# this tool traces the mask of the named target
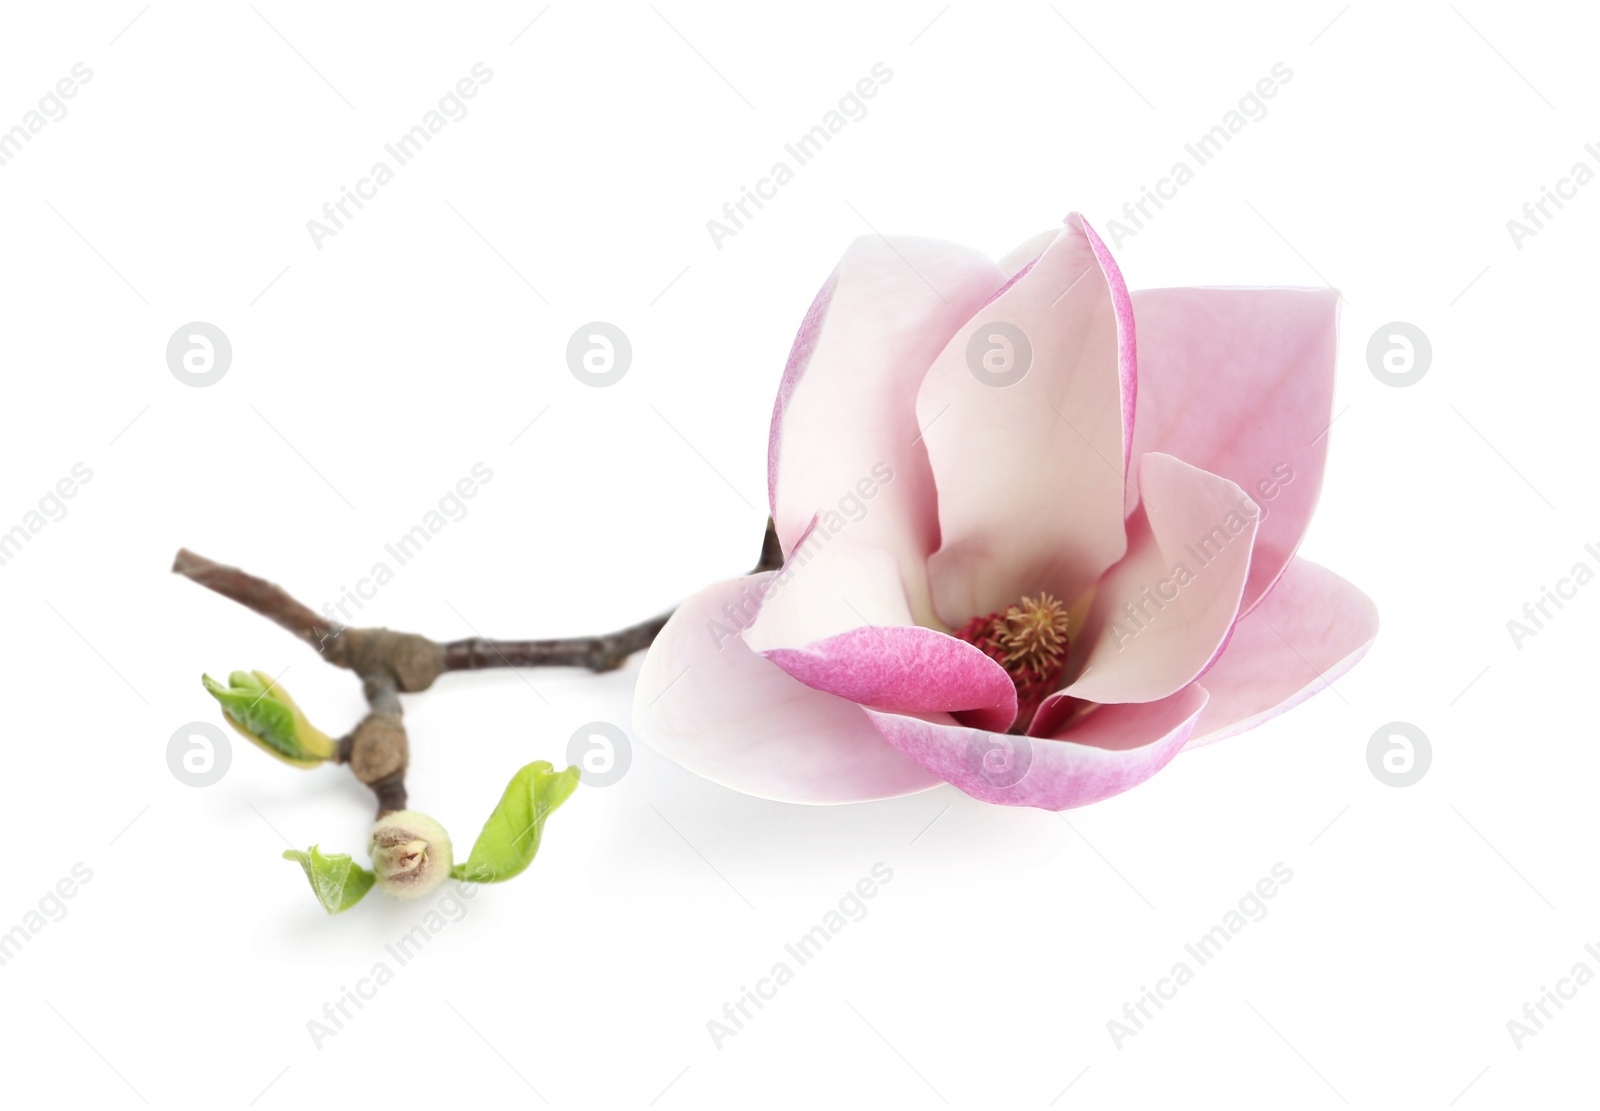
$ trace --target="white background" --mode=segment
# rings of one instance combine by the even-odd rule
[[[5,704],[3,932],[81,861],[94,876],[0,973],[0,1080],[7,1104],[182,1107],[383,1105],[982,1106],[1498,1107],[1591,1102],[1600,986],[1588,986],[1518,1049],[1506,1024],[1600,942],[1593,707],[1599,586],[1589,586],[1519,649],[1505,626],[1600,541],[1591,498],[1598,182],[1517,248],[1505,224],[1581,159],[1598,167],[1593,14],[1574,4],[1061,4],[479,5],[130,4],[9,6],[0,20],[0,127],[11,127],[80,61],[94,77],[0,172],[5,397],[0,527],[15,525],[79,461],[94,477],[0,574]],[[197,790],[168,772],[167,741],[186,722],[220,720],[198,677],[252,667],[274,673],[327,732],[343,733],[365,709],[356,682],[259,617],[166,572],[180,545],[274,578],[315,607],[338,598],[480,460],[494,479],[359,618],[446,638],[586,634],[633,622],[753,562],[765,516],[765,450],[771,403],[794,328],[842,249],[871,230],[939,236],[999,253],[1078,209],[1102,230],[1281,61],[1294,78],[1151,224],[1115,249],[1129,284],[1336,284],[1346,296],[1328,482],[1304,550],[1372,595],[1384,626],[1369,657],[1331,691],[1253,733],[1186,756],[1134,792],[1069,815],[991,807],[949,788],[882,804],[814,809],[750,799],[700,780],[641,747],[616,787],[581,790],[551,822],[534,868],[469,907],[320,1049],[306,1027],[426,911],[377,896],[337,919],[322,915],[285,845],[362,852],[371,799],[343,768],[296,773],[239,742],[222,782]],[[624,672],[454,675],[407,701],[413,800],[467,843],[518,765],[563,756],[578,726],[628,720],[637,660]],[[704,226],[880,61],[895,75],[855,121],[719,251]],[[454,122],[320,250],[305,227],[480,60],[494,75]],[[1106,1027],[1279,861],[1294,871],[1268,911],[1120,1048]],[[879,861],[894,871],[867,911],[720,1049],[706,1027]],[[167,338],[188,321],[214,322],[232,339],[233,366],[214,387],[186,387],[166,367]],[[1416,323],[1433,341],[1432,369],[1407,389],[1381,384],[1365,364],[1368,337],[1389,321]],[[571,332],[598,319],[631,336],[634,366],[605,390],[576,382],[563,357]],[[1368,738],[1397,719],[1430,737],[1433,765],[1414,787],[1391,788],[1368,771]]]

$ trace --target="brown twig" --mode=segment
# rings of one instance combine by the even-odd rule
[[[270,619],[320,651],[328,639],[338,634],[341,628],[337,623],[322,618],[274,584],[232,567],[216,563],[187,549],[180,549],[175,558],[172,570]]]
[[[405,775],[409,751],[398,694],[426,690],[444,672],[501,667],[544,666],[584,667],[599,673],[621,667],[628,657],[650,645],[671,616],[671,612],[609,634],[585,637],[507,641],[476,637],[441,644],[423,636],[384,629],[346,627],[318,615],[275,584],[231,566],[219,564],[184,548],[177,553],[172,570],[274,621],[318,651],[327,662],[360,674],[370,711],[339,744],[337,758],[377,795],[379,816],[406,807]],[[781,568],[782,554],[773,523],[769,520],[755,573]]]
[[[377,795],[379,818],[392,811],[405,809],[407,800],[405,781],[409,751],[397,686],[390,675],[372,674],[363,678],[363,689],[371,710],[351,734],[348,747],[341,741],[340,749],[355,775]]]
[[[443,644],[444,671],[472,670],[495,667],[552,666],[584,667],[598,673],[621,667],[630,655],[649,646],[671,615],[670,611],[655,618],[615,632],[596,637],[513,641],[490,640],[476,637]]]

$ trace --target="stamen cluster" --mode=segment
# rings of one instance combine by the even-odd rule
[[[1014,732],[1025,730],[1041,702],[1058,688],[1064,671],[1069,644],[1067,607],[1046,592],[1034,598],[1023,597],[1021,602],[987,615],[973,618],[954,633],[956,637],[973,644],[1006,670],[1017,689],[1019,707]]]

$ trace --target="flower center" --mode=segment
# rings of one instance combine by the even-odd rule
[[[1018,717],[1012,731],[1020,733],[1027,728],[1042,701],[1057,689],[1064,671],[1069,643],[1068,633],[1069,619],[1068,608],[1049,594],[1043,592],[1035,598],[1022,597],[1021,602],[987,615],[973,618],[952,635],[976,646],[1006,670],[1018,692]]]

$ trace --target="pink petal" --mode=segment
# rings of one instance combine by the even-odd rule
[[[869,716],[891,745],[918,761],[923,767],[978,799],[994,803],[1062,810],[1101,801],[1143,782],[1167,764],[1185,744],[1208,698],[1204,689],[1193,684],[1169,698],[1151,703],[1098,706],[1054,739],[1011,735],[868,710]]]
[[[1134,363],[1132,314],[1122,279],[1095,234],[1075,214],[1034,264],[955,333],[926,376],[916,405],[936,483],[942,545],[928,562],[936,612],[952,627],[1043,589],[1070,603],[1125,551],[1123,479],[1130,431]],[[998,336],[1017,328],[1032,349],[1025,373],[1008,386],[980,380],[969,362],[969,343],[980,357],[985,350],[1004,350]]]
[[[1005,280],[991,259],[967,248],[925,239],[869,236],[853,242],[806,316],[786,366],[773,416],[769,444],[769,501],[783,551],[789,552],[816,513],[825,520],[861,517],[853,528],[861,541],[890,551],[898,560],[915,612],[925,621],[933,617],[926,595],[926,559],[940,540],[934,484],[917,422],[916,397],[923,375],[950,337]]]
[[[1166,452],[1237,483],[1261,503],[1264,510],[1244,599],[1246,612],[1257,603],[1289,563],[1306,530],[1320,490],[1331,414],[1339,296],[1334,290],[1179,288],[1138,291],[1132,295],[1139,326],[1141,392],[1138,397],[1134,450]]]
[[[912,623],[893,556],[859,543],[846,531],[830,537],[820,522],[803,534],[783,569],[772,578],[753,625],[744,633],[745,643],[807,686],[864,704],[902,713],[963,712],[963,719],[986,728],[1007,729],[1017,712],[1016,690],[1005,669],[972,644]]]
[[[888,745],[858,706],[844,699],[808,688],[745,646],[725,606],[739,613],[775,573],[717,583],[686,601],[667,623],[646,656],[636,690],[633,728],[642,742],[698,775],[746,793],[783,802],[840,803],[901,796],[935,786],[940,780]]]
[[[1212,696],[1187,747],[1193,748],[1242,733],[1306,700],[1338,679],[1358,662],[1371,645],[1379,628],[1376,607],[1358,589],[1330,571],[1297,556],[1259,607],[1239,621],[1226,648],[1202,681]]]
[[[1168,697],[1197,678],[1221,649],[1237,616],[1256,530],[1253,504],[1236,484],[1162,453],[1141,456],[1142,507],[1129,522],[1129,553],[1103,579],[1068,661],[1068,674],[1076,678],[1046,704],[1070,697],[1095,702],[1148,702]]]
[[[984,729],[1005,730],[1016,720],[1017,692],[1005,669],[975,646],[938,631],[910,625],[858,628],[794,649],[772,649],[761,653],[805,685],[868,706],[897,713],[961,712],[964,720]]]

